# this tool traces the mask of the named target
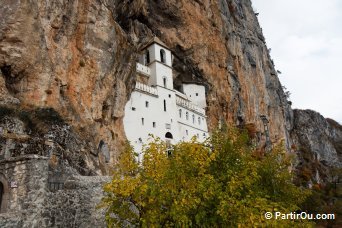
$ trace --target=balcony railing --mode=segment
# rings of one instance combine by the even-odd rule
[[[147,76],[150,76],[151,75],[151,71],[150,68],[144,65],[137,62],[136,64],[136,68],[137,72],[139,72]]]
[[[185,99],[181,97],[177,96],[176,99],[176,104],[183,107],[188,109],[199,113],[203,115],[205,115],[205,111],[204,109],[199,107],[188,100]]]
[[[145,84],[138,82],[136,82],[136,84],[135,89],[155,96],[158,96],[158,92],[156,88],[154,87],[149,86]]]

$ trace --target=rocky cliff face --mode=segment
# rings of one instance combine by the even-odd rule
[[[49,108],[58,113],[64,121],[72,127],[89,146],[83,150],[90,159],[98,159],[97,149],[105,145],[111,155],[110,161],[114,162],[120,147],[125,139],[122,124],[124,106],[135,82],[135,62],[139,47],[155,35],[161,38],[172,50],[175,56],[175,85],[185,81],[204,83],[207,88],[208,112],[210,128],[215,127],[221,118],[230,124],[253,124],[261,145],[265,139],[260,115],[266,115],[269,120],[271,140],[276,142],[283,138],[289,143],[286,126],[289,115],[289,107],[269,55],[262,32],[249,0],[239,1],[235,0],[205,1],[170,0],[159,2],[148,0],[126,1],[62,1],[54,2],[17,0],[3,2],[0,12],[0,68],[1,104],[14,109],[21,108],[29,112],[38,108]],[[103,159],[99,159],[102,173],[107,173]]]
[[[115,15],[105,2],[99,1],[19,1],[2,1],[0,9],[0,63],[1,75],[0,79],[1,93],[1,104],[13,109],[23,109],[28,112],[41,108],[48,108],[53,110],[74,129],[88,146],[84,148],[85,152],[89,159],[99,159],[97,150],[103,146],[112,152],[111,161],[113,161],[117,153],[117,149],[124,140],[123,130],[121,121],[124,106],[134,79],[135,46],[127,39],[127,35],[115,20]],[[107,173],[103,163],[101,173]]]
[[[299,176],[303,178],[301,179],[308,184],[325,182],[329,181],[333,181],[334,176],[333,169],[342,169],[342,126],[333,120],[329,119],[326,119],[317,112],[309,110],[294,110],[293,128],[291,132],[291,137],[295,145],[292,149],[298,154],[298,162],[297,167]]]

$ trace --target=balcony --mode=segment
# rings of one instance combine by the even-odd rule
[[[149,86],[145,84],[138,82],[136,82],[135,90],[136,90],[147,93],[148,94],[155,96],[158,96],[158,92],[156,88],[154,87]]]
[[[188,100],[183,98],[178,95],[177,94],[176,100],[176,104],[179,106],[181,106],[190,110],[194,111],[203,115],[205,115],[205,111],[204,109],[199,107]]]
[[[136,71],[143,74],[147,76],[150,76],[151,75],[151,71],[150,68],[144,65],[137,62],[136,65]]]

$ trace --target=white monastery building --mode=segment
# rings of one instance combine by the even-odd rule
[[[147,143],[150,138],[150,134],[160,138],[169,144],[173,144],[183,141],[189,141],[195,135],[198,141],[203,142],[208,136],[208,131],[205,110],[206,105],[205,88],[203,85],[191,84],[182,84],[182,92],[178,91],[173,88],[173,74],[172,65],[173,57],[171,52],[164,43],[155,37],[142,51],[137,64],[137,82],[130,99],[125,106],[124,129],[127,137],[136,152],[140,154],[138,160],[141,161],[142,157],[141,153],[143,145]]]

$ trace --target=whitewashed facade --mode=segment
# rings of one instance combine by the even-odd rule
[[[172,53],[160,40],[154,39],[142,52],[137,65],[137,72],[145,83],[139,82],[136,83],[135,89],[125,107],[124,128],[126,135],[136,152],[141,153],[143,145],[148,143],[151,134],[164,140],[168,143],[174,144],[181,141],[189,141],[193,136],[197,136],[198,141],[204,141],[208,136],[207,122],[205,112],[206,102],[204,86],[195,84],[183,84],[183,93],[173,88],[172,59]],[[142,160],[142,153],[138,158]]]

